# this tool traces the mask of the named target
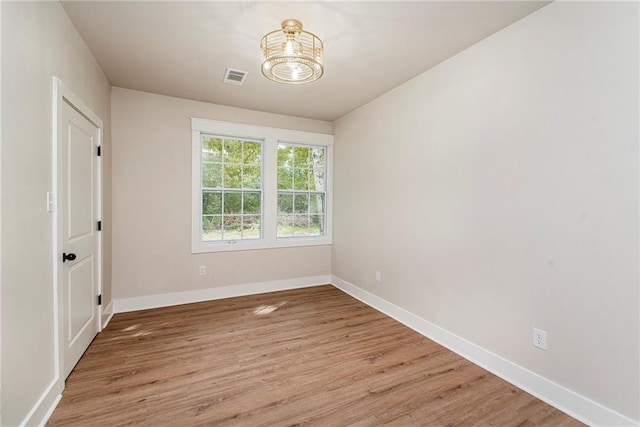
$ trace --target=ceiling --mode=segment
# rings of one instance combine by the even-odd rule
[[[279,2],[245,1],[221,2],[162,1],[62,1],[63,6],[113,86],[262,111],[332,121],[373,99],[547,4],[541,1],[367,1]],[[286,85],[270,81],[261,75],[259,43],[264,34],[280,28],[280,22],[288,18],[300,19],[305,29],[318,35],[325,44],[325,74],[320,80],[306,85]],[[242,87],[222,83],[226,67],[243,70],[250,73]]]

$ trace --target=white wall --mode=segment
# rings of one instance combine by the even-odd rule
[[[110,211],[109,143],[110,139],[110,84],[58,2],[2,2],[2,149],[1,180],[2,206],[1,219],[2,289],[1,324],[2,395],[1,399],[2,425],[14,426],[26,421],[37,424],[60,391],[63,381],[55,381],[54,366],[52,246],[52,217],[46,210],[46,192],[52,191],[52,76],[57,76],[105,122],[105,171],[105,213]],[[109,219],[106,215],[104,237],[104,289],[107,303],[110,290],[110,255]],[[32,409],[33,418],[26,419]]]
[[[227,252],[223,253],[191,254],[191,130],[190,117],[196,117],[332,134],[332,124],[328,122],[271,114],[181,99],[118,88],[112,89],[113,149],[113,299],[119,299],[254,283],[324,275],[328,276],[331,271],[331,246]],[[207,276],[200,276],[197,269],[201,265],[207,266]]]
[[[638,183],[639,100],[638,69],[638,3],[555,2],[342,118],[334,123],[335,162],[333,274],[460,336],[634,420],[640,420],[639,362]],[[548,331],[548,352],[532,348],[532,326]],[[382,272],[382,284],[375,283],[375,270]]]

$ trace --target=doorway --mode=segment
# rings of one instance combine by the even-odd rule
[[[101,328],[102,246],[101,232],[102,200],[102,173],[101,150],[103,127],[102,121],[58,79],[54,79],[55,94],[54,141],[54,189],[51,206],[55,213],[54,236],[54,263],[57,302],[59,371],[63,380],[69,375]]]

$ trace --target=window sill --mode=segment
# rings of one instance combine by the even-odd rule
[[[239,241],[231,242],[214,242],[208,243],[202,242],[198,245],[192,248],[192,254],[200,253],[223,252],[257,250],[285,248],[332,245],[332,239],[327,237],[318,239],[314,238],[285,238],[279,239],[274,243],[268,243],[262,240],[258,240],[250,242],[243,242]]]

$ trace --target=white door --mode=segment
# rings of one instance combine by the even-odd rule
[[[99,331],[99,318],[98,301],[100,265],[98,239],[97,217],[99,202],[99,163],[97,149],[100,138],[100,129],[66,102],[63,102],[58,149],[60,193],[58,203],[62,224],[61,230],[62,248],[63,253],[60,258],[62,273],[61,293],[62,303],[64,376],[68,376],[93,339]]]

